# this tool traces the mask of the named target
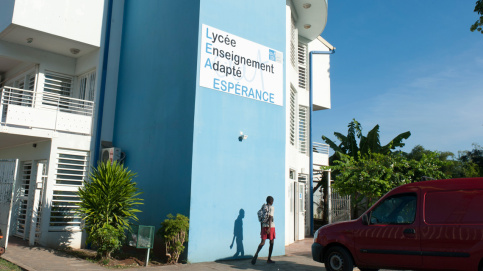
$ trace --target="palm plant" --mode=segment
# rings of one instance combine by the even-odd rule
[[[370,152],[375,153],[387,154],[399,147],[402,147],[406,144],[401,141],[408,138],[411,134],[409,131],[399,134],[384,146],[381,145],[379,133],[379,125],[375,125],[368,133],[365,137],[362,133],[362,125],[354,119],[348,124],[348,131],[346,136],[338,132],[333,133],[340,142],[338,145],[333,141],[327,137],[323,135],[322,138],[334,151],[334,155],[330,157],[330,162],[341,159],[339,154],[345,154],[350,156],[357,160],[360,156],[357,154],[365,155]],[[357,143],[357,139],[359,139],[359,144]]]
[[[92,168],[88,180],[84,181],[84,186],[79,189],[78,193],[80,200],[78,212],[84,221],[84,227],[88,235],[87,241],[98,247],[98,254],[103,257],[110,257],[111,252],[120,247],[121,242],[116,242],[115,239],[124,239],[124,230],[129,229],[129,220],[138,220],[135,213],[140,212],[135,206],[141,204],[142,199],[136,197],[141,194],[133,181],[136,174],[123,167],[123,165],[116,162],[112,163],[108,161],[106,162],[100,162],[96,168]],[[106,232],[106,228],[109,232],[113,232],[111,240],[105,238],[101,233]]]

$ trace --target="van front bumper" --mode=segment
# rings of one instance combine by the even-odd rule
[[[312,251],[312,256],[313,260],[319,262],[323,263],[322,254],[323,250],[323,246],[321,244],[314,242],[311,249]]]

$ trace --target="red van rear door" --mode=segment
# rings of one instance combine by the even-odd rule
[[[365,266],[372,266],[381,268],[385,267],[404,268],[412,268],[422,266],[422,261],[419,226],[420,222],[420,212],[418,207],[420,203],[419,196],[419,188],[410,188],[399,194],[393,194],[388,196],[384,199],[368,213],[369,217],[369,225],[361,225],[361,228],[355,231],[355,245],[357,258],[359,262]]]

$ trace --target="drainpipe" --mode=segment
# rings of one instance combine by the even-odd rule
[[[310,158],[309,162],[310,172],[310,178],[309,176],[310,182],[310,202],[309,200],[310,206],[310,233],[312,234],[314,233],[313,204],[313,152],[312,129],[312,123],[313,101],[313,74],[312,70],[313,60],[313,54],[335,54],[335,48],[328,51],[313,51],[309,53],[309,59],[310,81],[309,94],[310,98],[309,102],[310,106],[309,115],[309,144]]]
[[[102,123],[104,106],[105,94],[108,60],[110,40],[111,24],[112,12],[113,0],[107,0],[106,7],[107,12],[106,13],[105,30],[103,40],[104,42],[102,47],[103,49],[103,55],[102,66],[100,87],[99,89],[100,93],[98,103],[98,109],[96,121],[97,122],[96,129],[95,141],[94,150],[94,155],[93,157],[96,162],[98,161],[99,157],[101,138]]]

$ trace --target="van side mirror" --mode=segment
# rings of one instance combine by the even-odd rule
[[[362,224],[365,225],[369,225],[369,221],[368,216],[367,214],[363,214],[362,217]]]

